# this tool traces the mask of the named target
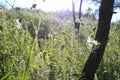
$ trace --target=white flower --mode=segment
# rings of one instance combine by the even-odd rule
[[[52,34],[48,34],[48,37],[51,38],[52,38]]]
[[[4,12],[4,10],[2,9],[0,9],[0,12]]]
[[[78,17],[75,21],[77,23],[79,23],[84,20],[82,19],[78,19]]]
[[[4,12],[4,10],[1,6],[0,8],[0,12]]]
[[[80,19],[76,19],[75,23],[76,21],[76,23],[80,23]]]
[[[23,28],[22,27],[22,23],[19,22],[19,19],[16,19],[16,23],[17,23],[16,27],[19,29]]]
[[[97,43],[99,42],[95,40],[89,37],[88,36],[87,42],[90,47],[94,46],[92,45],[98,46],[96,45],[100,45],[100,43]]]

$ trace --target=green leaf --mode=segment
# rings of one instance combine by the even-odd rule
[[[12,72],[11,70],[10,72],[9,72],[4,76],[0,79],[1,80],[7,80],[7,79],[10,75]]]

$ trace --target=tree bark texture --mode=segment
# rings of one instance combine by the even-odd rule
[[[101,5],[99,11],[99,16],[98,27],[97,32],[95,38],[95,40],[99,42],[100,44],[98,48],[92,49],[90,56],[89,55],[88,59],[85,64],[82,72],[81,77],[79,80],[94,80],[94,76],[96,72],[102,58],[105,50],[106,45],[108,41],[109,32],[110,28],[111,19],[113,14],[113,10],[114,0],[102,0],[101,3]]]

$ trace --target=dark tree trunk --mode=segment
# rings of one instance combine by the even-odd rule
[[[78,32],[79,32],[80,26],[80,22],[76,22],[75,7],[75,5],[74,0],[72,0],[72,6],[73,10],[72,8],[73,13],[72,11],[73,15],[74,27],[77,31]],[[81,17],[81,10],[82,4],[82,0],[80,0],[80,4],[79,11],[78,19],[82,18]]]
[[[82,3],[84,1],[80,0],[79,12],[79,20],[81,17],[81,15]]]
[[[110,24],[113,12],[113,10],[114,0],[102,0],[99,12],[99,18],[98,27],[96,35],[95,40],[99,42],[100,44],[98,48],[92,50],[90,56],[89,55],[88,59],[85,64],[82,72],[80,80],[94,80],[94,76],[96,72],[101,60],[105,50],[106,45],[108,41],[109,32],[110,28]]]

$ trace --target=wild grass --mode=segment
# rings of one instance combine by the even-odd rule
[[[0,23],[0,79],[3,80],[78,80],[85,62],[90,52],[91,51],[86,42],[87,41],[87,37],[91,34],[95,36],[95,32],[93,31],[93,27],[89,25],[87,25],[86,21],[83,21],[85,25],[81,27],[80,34],[76,37],[72,22],[68,23],[50,15],[42,13],[43,12],[36,12],[33,10],[22,10],[18,12],[10,10],[6,10],[4,13],[0,13],[1,20]],[[108,44],[102,61],[96,74],[96,79],[101,80],[119,80],[120,78],[120,68],[119,70],[120,62],[120,47],[119,43],[120,35],[118,34],[120,30],[119,26],[116,26],[119,24],[117,24],[112,27],[111,27],[109,43]],[[22,29],[17,29],[15,19],[22,19]]]

